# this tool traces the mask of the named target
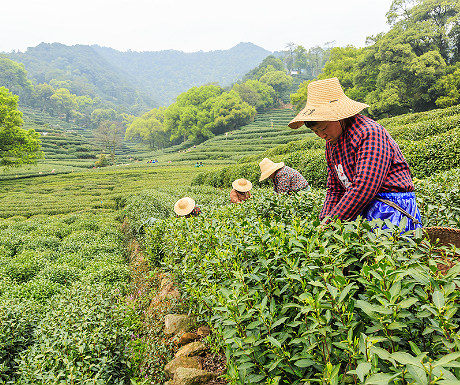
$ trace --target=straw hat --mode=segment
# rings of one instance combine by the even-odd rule
[[[195,202],[192,198],[186,197],[180,199],[175,203],[174,208],[175,213],[180,216],[184,216],[190,214],[193,210],[195,206]]]
[[[291,128],[297,129],[303,125],[305,121],[338,121],[355,115],[364,109],[369,106],[363,103],[357,102],[347,97],[344,93],[337,77],[327,79],[314,81],[308,84],[307,101],[305,108],[287,125]]]
[[[259,164],[261,171],[261,175],[259,181],[259,182],[262,181],[267,178],[274,172],[279,169],[285,166],[284,162],[276,163],[267,158],[264,158]]]
[[[236,190],[240,192],[246,192],[251,190],[252,188],[252,183],[249,181],[243,178],[241,178],[232,182],[232,187]]]

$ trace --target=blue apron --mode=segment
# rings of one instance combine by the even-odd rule
[[[379,219],[383,220],[388,219],[392,224],[399,225],[403,218],[407,218],[407,223],[405,231],[414,230],[422,227],[420,213],[416,204],[415,194],[412,192],[406,192],[402,193],[380,193],[376,196],[393,202],[417,219],[420,223],[415,225],[412,220],[399,211],[383,202],[378,201],[374,199],[365,207],[361,214],[366,219],[370,221],[374,219]]]

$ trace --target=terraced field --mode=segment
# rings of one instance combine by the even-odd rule
[[[288,109],[274,109],[257,115],[253,122],[236,130],[227,133],[227,135],[220,135],[210,139],[199,145],[182,151],[181,146],[177,146],[166,149],[153,155],[154,157],[164,161],[186,162],[191,163],[198,161],[208,162],[211,161],[217,161],[214,163],[234,163],[239,159],[245,156],[262,152],[278,145],[301,139],[313,134],[306,128],[295,130],[288,128],[287,124],[295,115],[295,111]]]

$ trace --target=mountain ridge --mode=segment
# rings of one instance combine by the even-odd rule
[[[35,47],[28,47],[25,52],[2,53],[1,56],[23,64],[30,78],[37,83],[49,82],[53,79],[70,82],[70,91],[78,95],[87,94],[93,97],[98,96],[116,105],[138,105],[139,112],[160,106],[166,106],[174,102],[175,97],[193,87],[211,83],[216,83],[223,87],[229,86],[240,79],[249,71],[258,65],[261,61],[272,53],[252,43],[238,43],[228,50],[186,52],[174,50],[152,51],[130,51],[122,52],[111,48],[94,45],[75,45],[69,46],[59,43],[41,43]]]

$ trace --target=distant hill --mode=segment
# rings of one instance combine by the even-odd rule
[[[78,95],[85,94],[100,97],[117,105],[138,105],[145,110],[160,106],[166,106],[172,103],[176,96],[192,87],[214,82],[224,87],[236,82],[268,56],[271,52],[251,43],[241,43],[228,50],[188,53],[172,50],[153,52],[121,52],[107,47],[80,45],[68,46],[58,43],[42,43],[35,47],[30,47],[24,52],[15,52],[1,54],[11,59],[24,64],[30,78],[39,83],[48,82],[52,79],[71,82],[70,91]]]
[[[195,86],[199,86],[209,83],[217,83],[222,87],[228,86],[240,79],[248,72],[259,64],[265,58],[272,53],[251,43],[240,43],[229,50],[219,50],[207,52],[202,51],[190,53],[172,50],[153,52],[121,52],[113,49],[94,46],[95,51],[97,52],[110,63],[128,74],[137,81],[137,86],[163,105],[168,105],[172,103],[177,95]]]

